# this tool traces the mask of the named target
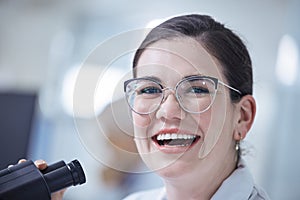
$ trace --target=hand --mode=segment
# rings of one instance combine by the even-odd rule
[[[58,191],[52,194],[51,195],[51,200],[62,200],[63,198],[64,192],[67,190],[65,189]],[[47,163],[43,160],[37,160],[34,162],[36,166],[39,170],[43,170],[43,169],[47,168]],[[18,164],[27,161],[24,159],[22,159],[18,161]]]

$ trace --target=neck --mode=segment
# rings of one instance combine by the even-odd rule
[[[178,200],[184,199],[205,200],[211,199],[211,198],[221,185],[224,180],[235,170],[236,166],[236,162],[235,158],[227,159],[229,158],[223,160],[222,159],[223,163],[214,163],[214,165],[202,167],[207,171],[198,168],[198,170],[191,170],[194,172],[188,173],[183,173],[185,174],[175,178],[165,178],[165,183],[167,195],[167,199]],[[201,160],[206,163],[211,163],[213,162],[206,162],[206,160]]]

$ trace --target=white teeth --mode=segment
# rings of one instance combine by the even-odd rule
[[[173,133],[172,132],[171,139],[177,139],[177,134]]]
[[[165,134],[161,134],[157,135],[157,139],[156,137],[157,140],[162,140],[177,139],[194,139],[198,136],[195,135],[185,134],[167,133]]]
[[[167,135],[166,133],[164,139],[166,140],[171,139],[171,134],[167,133]]]
[[[160,134],[158,135],[157,135],[156,139],[159,140],[164,140],[164,135]]]

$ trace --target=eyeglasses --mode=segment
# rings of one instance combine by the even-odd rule
[[[236,92],[240,95],[242,94],[240,91],[224,83],[216,78],[207,76],[190,76],[183,79],[177,83],[174,89],[167,87],[165,87],[155,79],[146,77],[147,78],[136,78],[128,80],[124,82],[124,90],[127,101],[131,109],[135,112],[139,114],[149,114],[156,111],[164,101],[167,96],[165,95],[165,91],[169,90],[173,91],[180,106],[184,110],[190,113],[197,114],[202,113],[208,110],[212,105],[216,96],[218,88],[218,84],[221,84],[226,87]]]

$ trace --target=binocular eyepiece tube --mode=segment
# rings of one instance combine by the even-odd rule
[[[62,189],[74,185],[72,186],[80,185],[86,182],[85,174],[78,160],[74,160],[67,164],[63,160],[48,166],[45,170],[40,170],[34,165],[33,161],[29,160],[27,161],[5,169],[0,172],[0,200],[15,200],[34,199],[51,200],[51,193],[55,192]]]

